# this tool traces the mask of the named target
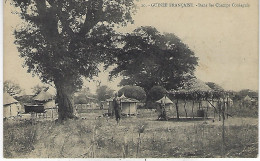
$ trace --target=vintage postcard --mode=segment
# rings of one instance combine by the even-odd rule
[[[255,0],[4,0],[3,5],[3,68],[3,158],[152,158],[258,158],[258,101],[259,55],[259,1]]]

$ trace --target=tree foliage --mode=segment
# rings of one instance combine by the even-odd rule
[[[124,93],[125,97],[137,99],[137,100],[142,101],[146,99],[146,94],[143,88],[138,86],[134,86],[128,85],[125,86],[118,91],[118,96],[121,97]]]
[[[33,91],[32,91],[34,95],[38,95],[41,91],[46,91],[50,88],[49,87],[42,85],[37,84],[37,85],[32,88]]]
[[[131,14],[134,10],[133,0],[46,0],[13,0],[12,4],[20,9],[19,15],[24,22],[21,28],[16,29],[15,33],[16,41],[20,55],[25,60],[24,65],[28,67],[28,71],[34,75],[38,75],[43,82],[47,83],[54,82],[57,92],[57,97],[59,105],[59,119],[74,118],[73,111],[73,107],[72,103],[73,93],[82,86],[82,76],[91,78],[99,73],[98,64],[101,62],[105,63],[109,62],[114,53],[118,51],[118,44],[121,38],[112,28],[116,25],[125,26],[127,23],[132,22]]]
[[[149,92],[148,97],[147,95],[147,100],[150,101],[156,101],[162,98],[167,92],[167,91],[164,87],[160,86],[153,86]]]
[[[15,96],[19,94],[23,91],[20,86],[20,85],[10,80],[5,80],[3,86],[4,84],[4,90],[3,88],[4,92],[5,92],[12,96]]]
[[[100,101],[104,101],[109,98],[113,97],[114,90],[110,89],[108,86],[104,85],[102,87],[101,85],[98,89],[97,87],[96,93],[97,95],[97,99]]]
[[[120,74],[124,76],[124,79],[119,83],[122,85],[136,85],[144,88],[147,93],[153,86],[159,85],[167,89],[174,89],[181,85],[184,80],[193,77],[198,58],[194,56],[194,52],[175,35],[170,33],[166,33],[162,34],[152,27],[141,27],[137,28],[133,33],[125,35],[125,44],[121,51],[117,56],[116,66],[111,73],[112,77],[114,75]]]

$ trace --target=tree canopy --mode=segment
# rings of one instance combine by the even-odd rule
[[[118,96],[121,97],[124,93],[125,97],[137,99],[137,100],[142,101],[146,99],[146,94],[142,87],[136,86],[127,85],[125,86],[118,91]]]
[[[152,101],[153,101],[153,102],[158,100],[160,99],[167,94],[167,91],[164,87],[160,86],[153,86],[149,92],[147,98],[147,100]]]
[[[111,73],[112,76],[120,74],[124,76],[124,79],[119,83],[122,85],[136,85],[144,88],[147,93],[153,86],[160,85],[168,90],[177,88],[185,80],[193,77],[195,68],[198,63],[198,59],[195,55],[193,51],[185,44],[175,35],[170,33],[161,33],[152,27],[141,27],[136,29],[133,33],[127,34],[124,39],[125,39],[125,44],[121,51],[117,56],[116,66]]]
[[[28,71],[34,75],[38,75],[43,82],[48,83],[54,83],[57,91],[57,96],[59,107],[59,120],[70,118],[74,118],[72,100],[74,92],[82,86],[82,76],[90,78],[99,73],[98,64],[101,62],[106,63],[110,61],[112,55],[119,50],[117,48],[121,37],[113,29],[115,25],[125,26],[128,22],[133,22],[131,15],[135,10],[133,0],[80,0],[13,0],[12,4],[20,9],[18,13],[21,18],[24,22],[22,27],[16,29],[15,34],[16,41],[15,42],[18,46],[20,57],[24,58],[24,66],[28,67]]]

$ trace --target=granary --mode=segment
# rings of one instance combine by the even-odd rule
[[[135,99],[131,98],[129,98],[125,97],[124,93],[121,97],[118,98],[120,98],[121,106],[121,114],[124,115],[130,116],[133,115],[137,115],[137,104],[139,101]]]
[[[157,110],[159,117],[162,113],[162,109],[159,107],[161,107],[160,104],[162,104],[165,108],[163,109],[167,112],[165,113],[169,113],[172,109],[173,111],[174,104],[167,96],[163,96],[163,97],[155,102],[158,103]]]
[[[17,116],[20,111],[21,113],[21,106],[18,101],[11,96],[7,93],[4,93],[3,96],[3,107],[4,109],[3,114],[4,118],[8,118]]]
[[[164,107],[171,109],[172,108],[174,103],[166,96],[165,96],[160,99],[156,101],[156,103],[163,104],[166,106]]]
[[[55,103],[55,99],[52,98],[54,98],[53,95],[52,95],[47,91],[41,91],[38,95],[34,97],[34,100],[40,105],[42,104],[46,113],[47,117],[52,117],[57,116],[58,110],[58,109]]]
[[[25,105],[25,112],[27,113],[32,112],[41,113],[45,113],[46,115],[46,117],[52,117],[52,118],[57,116],[58,109],[55,103],[55,100],[53,99],[53,95],[46,91],[41,91],[38,95],[33,98],[33,99],[35,102],[35,104],[29,104]]]

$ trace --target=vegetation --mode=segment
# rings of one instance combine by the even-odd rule
[[[18,95],[19,94],[23,91],[20,86],[20,85],[10,80],[5,80],[3,85],[4,87],[3,86],[4,90],[3,88],[4,92],[5,92],[12,96]]]
[[[57,98],[59,106],[59,120],[65,120],[71,118],[75,118],[73,107],[73,93],[82,86],[83,77],[91,78],[99,73],[98,66],[101,62],[107,64],[118,50],[118,45],[120,41],[120,36],[112,29],[116,26],[123,26],[132,21],[131,15],[134,10],[133,0],[117,1],[119,0],[77,0],[73,1],[57,0],[12,0],[12,4],[19,9],[17,13],[24,22],[22,26],[16,29],[14,33],[16,39],[15,43],[18,45],[18,49],[21,58],[24,58],[24,64],[33,75],[38,75],[43,83],[53,83],[57,91]]]
[[[147,100],[152,101],[156,101],[162,98],[167,92],[167,91],[164,87],[160,86],[153,86],[149,92],[148,97],[147,95]]]
[[[158,31],[152,27],[141,27],[136,29],[133,33],[127,34],[124,39],[125,39],[125,44],[121,52],[117,56],[116,66],[111,73],[112,76],[120,74],[124,76],[124,79],[119,83],[122,85],[134,85],[139,86],[143,88],[147,94],[153,86],[159,85],[167,89],[167,90],[174,89],[181,85],[182,81],[193,77],[195,68],[198,63],[197,61],[198,59],[186,44],[183,43],[176,35],[168,33],[163,34]]]
[[[38,84],[31,89],[34,91],[32,91],[34,95],[38,95],[41,91],[47,91],[49,87],[42,85],[42,86]]]
[[[127,97],[130,98],[138,99],[136,100],[142,101],[146,99],[146,94],[144,90],[143,89],[143,88],[136,86],[127,85],[125,86],[118,91],[118,95],[120,98],[123,94]]]
[[[104,85],[99,87],[98,87],[96,91],[97,97],[98,100],[100,101],[104,101],[109,98],[113,97],[114,90],[111,90],[108,86]]]
[[[184,121],[180,122],[164,121],[156,121],[156,113],[149,110],[142,110],[137,118],[123,118],[120,125],[116,125],[116,120],[104,117],[96,119],[99,114],[94,115],[90,113],[80,114],[88,120],[69,120],[61,124],[57,124],[47,121],[31,125],[27,124],[15,123],[11,125],[4,121],[4,157],[23,157],[36,158],[40,157],[49,158],[87,158],[91,157],[104,158],[120,157],[163,158],[172,157],[170,158],[182,157],[190,158],[197,157],[201,158],[208,157],[227,157],[231,158],[244,157],[257,157],[258,151],[258,123],[257,119],[247,118],[230,118],[226,121],[225,132],[225,146],[222,150],[221,122],[209,120],[203,121]]]

